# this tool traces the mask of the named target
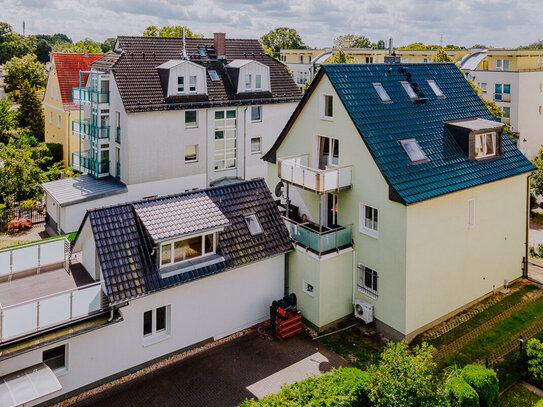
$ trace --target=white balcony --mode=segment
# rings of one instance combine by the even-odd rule
[[[280,179],[286,182],[297,186],[320,194],[338,191],[352,187],[352,166],[336,167],[331,167],[324,170],[312,168],[308,167],[308,154],[298,156],[282,158],[278,159],[278,175]]]

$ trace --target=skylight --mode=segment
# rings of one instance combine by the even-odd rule
[[[382,101],[382,102],[386,103],[390,103],[392,102],[389,96],[385,90],[381,83],[375,82],[377,83],[373,83],[373,85],[375,89]]]
[[[257,214],[248,214],[250,215],[245,215],[245,221],[250,232],[252,236],[254,236],[263,233],[262,227],[261,226],[256,215]]]
[[[415,100],[419,98],[411,86],[409,82],[405,81],[401,81],[401,84],[411,100]]]
[[[427,161],[428,159],[415,139],[406,139],[404,140],[400,140],[400,143],[409,157],[412,162],[416,162]]]
[[[211,70],[209,71],[208,72],[210,77],[212,81],[218,81],[219,79],[219,77],[216,71],[215,70]]]
[[[430,87],[434,93],[438,98],[443,98],[445,97],[443,93],[434,80],[427,80],[427,82]]]
[[[198,52],[200,56],[204,57],[206,56],[206,52],[205,49],[202,48],[198,48]]]

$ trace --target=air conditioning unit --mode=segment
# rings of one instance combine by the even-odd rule
[[[354,305],[354,315],[362,320],[367,324],[373,322],[374,314],[373,305],[365,301],[360,300],[356,299]]]

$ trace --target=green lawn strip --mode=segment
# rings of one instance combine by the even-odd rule
[[[485,357],[490,355],[503,344],[518,335],[523,331],[539,320],[543,312],[543,298],[540,298],[528,303],[517,311],[516,313],[503,320],[498,322],[489,329],[478,336],[468,343],[458,351],[447,356],[440,361],[439,365],[443,367],[455,364],[460,365],[464,365]]]
[[[366,342],[360,334],[351,330],[346,330],[320,339],[319,341],[325,345],[330,350],[342,356],[353,366],[365,370],[369,365],[377,363],[382,349],[381,349]],[[357,360],[353,360],[350,355],[354,356]]]
[[[77,232],[72,232],[72,233],[55,236],[46,238],[40,240],[32,241],[19,240],[19,241],[6,241],[0,240],[0,249],[16,248],[17,246],[26,245],[31,245],[43,242],[48,240],[57,239],[62,237],[66,237],[70,243],[74,242]],[[4,247],[2,246],[2,242],[7,242],[5,243],[9,244]]]
[[[499,314],[505,311],[510,307],[515,304],[526,294],[539,288],[535,285],[529,284],[531,285],[525,285],[517,291],[512,293],[483,311],[475,315],[471,318],[449,331],[440,336],[429,341],[427,341],[435,347],[446,345],[461,337],[482,324],[490,320]]]
[[[516,384],[509,390],[503,394],[500,398],[498,402],[498,407],[533,407],[536,402],[539,401],[540,397],[526,388],[520,384]]]

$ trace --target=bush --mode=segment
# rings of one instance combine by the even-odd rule
[[[34,208],[35,202],[33,199],[29,199],[20,203],[21,208],[24,210],[28,211]]]
[[[480,407],[490,407],[496,404],[499,394],[499,384],[497,376],[493,370],[487,369],[479,365],[468,365],[463,368],[461,374],[462,378],[476,391],[479,397]]]
[[[370,405],[366,395],[366,385],[369,380],[369,374],[358,369],[354,368],[343,368],[312,377],[302,381],[283,387],[279,393],[269,395],[258,401],[253,399],[247,400],[240,404],[240,407],[255,407],[288,406],[292,407],[301,406],[341,406],[364,407]]]
[[[451,407],[479,407],[479,397],[477,393],[474,388],[469,385],[462,377],[456,376],[447,382],[445,386],[450,400]]]
[[[532,338],[527,341],[525,349],[527,370],[527,375],[526,379],[535,384],[540,385],[543,381],[543,345],[537,338]]]
[[[62,144],[58,143],[46,143],[46,146],[48,150],[48,155],[51,156],[52,163],[62,162],[63,160],[63,148]]]
[[[533,406],[536,407],[543,407],[543,399],[541,399]]]

